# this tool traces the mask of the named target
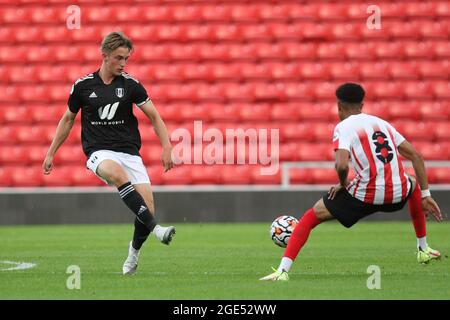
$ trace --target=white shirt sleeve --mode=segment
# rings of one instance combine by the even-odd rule
[[[335,128],[333,138],[333,147],[335,152],[338,149],[342,149],[346,150],[350,152],[351,150],[351,143],[352,137],[351,133],[342,126],[338,124]]]
[[[394,142],[397,147],[403,142],[406,140],[393,126],[389,124],[391,132],[392,132],[394,138]]]

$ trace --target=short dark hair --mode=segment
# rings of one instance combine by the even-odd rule
[[[354,83],[345,83],[338,87],[336,91],[336,96],[340,101],[351,104],[361,103],[363,101],[365,94],[365,92],[362,86],[358,84]]]

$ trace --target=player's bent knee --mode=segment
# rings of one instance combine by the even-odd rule
[[[321,221],[325,221],[329,220],[334,219],[334,218],[327,209],[324,204],[323,199],[319,199],[321,200],[317,201],[313,208],[314,214],[316,215],[317,219]]]
[[[97,173],[111,184],[117,187],[121,186],[129,181],[129,179],[126,173],[121,166],[117,163],[109,160],[105,160],[99,165],[97,169]]]

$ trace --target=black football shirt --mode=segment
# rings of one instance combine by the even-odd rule
[[[138,108],[150,100],[145,89],[140,82],[126,73],[116,76],[110,84],[105,84],[98,74],[99,70],[95,72],[87,75],[77,80],[72,87],[71,93],[68,102],[68,107],[71,112],[76,113],[81,109],[81,116],[82,132],[81,137],[83,150],[87,157],[97,150],[108,150],[127,153],[133,155],[139,155],[139,151],[141,147],[141,138],[139,133],[137,120],[133,113],[133,104],[137,104]]]

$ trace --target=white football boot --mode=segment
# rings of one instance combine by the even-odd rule
[[[132,241],[130,241],[129,246],[128,256],[124,263],[123,268],[123,274],[126,275],[132,275],[136,273],[138,264],[139,254],[140,251],[133,248],[132,245]]]
[[[153,232],[156,238],[164,244],[169,245],[172,240],[172,239],[176,232],[175,227],[171,226],[167,227],[163,227],[158,225],[154,228]]]

